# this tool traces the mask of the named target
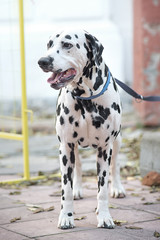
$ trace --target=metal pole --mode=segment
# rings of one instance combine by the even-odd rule
[[[19,0],[19,17],[20,35],[20,50],[21,68],[21,84],[22,94],[21,98],[22,98],[21,104],[22,124],[23,145],[23,150],[24,168],[24,178],[25,180],[29,180],[30,179],[29,160],[28,141],[28,124],[27,107],[26,88],[26,84],[25,65],[25,53],[24,34],[24,25],[23,6],[23,0]]]

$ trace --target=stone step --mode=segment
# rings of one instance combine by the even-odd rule
[[[160,173],[160,132],[145,132],[142,139],[141,144],[140,162],[140,166],[141,176],[144,177],[147,173],[151,171],[155,171]]]

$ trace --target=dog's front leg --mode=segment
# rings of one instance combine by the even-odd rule
[[[67,145],[61,144],[60,147],[60,157],[61,177],[62,190],[61,205],[61,211],[59,217],[58,227],[62,229],[69,229],[74,227],[73,208],[73,191],[72,193],[73,185],[73,171],[75,159],[74,154],[74,144],[70,144],[70,143]]]
[[[98,205],[96,213],[97,213],[98,227],[103,228],[110,228],[108,229],[114,228],[114,224],[111,216],[109,212],[108,205],[108,183],[109,171],[109,167],[111,159],[112,152],[112,148],[108,146],[106,149],[102,149],[101,147],[98,148],[97,159],[97,166],[98,186],[98,196],[97,194]]]
[[[82,173],[81,162],[79,158],[78,150],[78,146],[76,144],[75,149],[75,163],[74,174],[73,189],[73,196],[75,200],[80,199],[84,198],[83,197],[82,192]]]

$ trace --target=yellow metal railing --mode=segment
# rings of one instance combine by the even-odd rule
[[[21,101],[21,106],[22,122],[22,126],[23,144],[23,149],[24,167],[24,178],[27,180],[29,180],[30,176],[29,165],[29,160],[28,141],[28,124],[27,105],[26,90],[26,86],[25,61],[25,53],[24,34],[24,25],[23,6],[23,0],[19,0],[19,20],[20,38],[20,50],[21,68],[21,85],[22,93],[21,91],[22,96]]]
[[[28,112],[27,107],[26,88],[25,68],[25,54],[24,35],[24,26],[23,7],[23,0],[19,0],[19,19],[20,39],[20,50],[21,70],[21,106],[22,126],[22,134],[13,134],[4,132],[0,132],[0,137],[2,138],[16,140],[21,140],[23,143],[23,149],[24,169],[24,178],[22,179],[16,179],[7,181],[5,181],[9,183],[13,182],[17,182],[30,179],[29,163],[29,159],[28,140],[28,118],[27,114]]]
[[[23,181],[28,181],[28,180],[44,178],[44,176],[40,176],[32,178],[30,178],[29,159],[28,137],[28,113],[31,113],[31,118],[33,114],[32,111],[27,109],[27,105],[26,88],[25,59],[25,53],[24,34],[24,24],[23,5],[23,0],[19,0],[19,19],[20,39],[20,50],[21,70],[21,107],[22,127],[22,134],[17,134],[2,132],[0,132],[0,138],[15,140],[19,140],[23,142],[23,157],[24,173],[24,177],[20,179],[7,180],[0,182],[1,183],[9,183],[9,184],[13,183],[17,183]]]

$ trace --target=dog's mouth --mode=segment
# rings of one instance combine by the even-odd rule
[[[63,87],[72,80],[73,80],[73,79],[76,75],[76,70],[73,68],[71,68],[67,70],[62,72],[53,72],[51,76],[47,81],[50,85],[53,88],[57,90]]]

